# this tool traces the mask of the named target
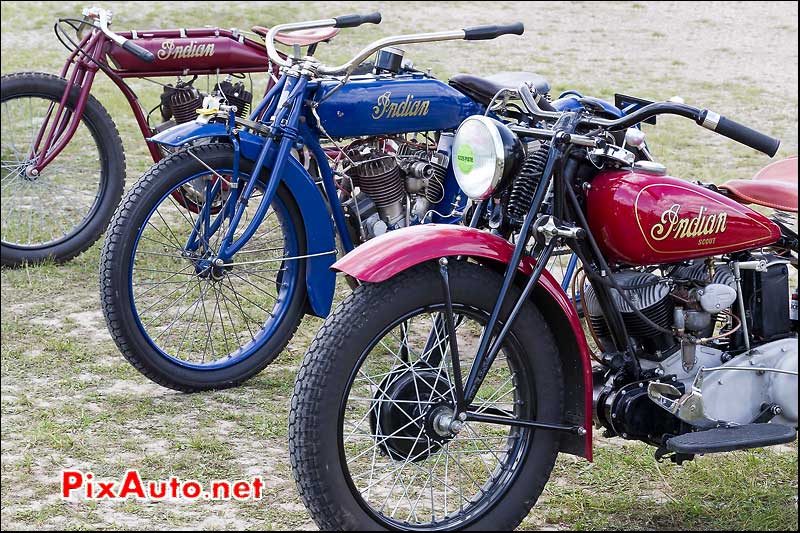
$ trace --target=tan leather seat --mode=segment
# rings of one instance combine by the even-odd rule
[[[794,156],[771,164],[763,168],[750,180],[735,179],[722,184],[720,188],[727,190],[741,202],[760,205],[780,210],[798,212],[798,158]]]
[[[315,28],[317,29],[298,30],[293,32],[283,33],[277,33],[275,36],[275,41],[281,44],[289,46],[297,45],[302,46],[307,46],[330,40],[340,32],[340,28]],[[270,28],[259,26],[252,26],[252,31],[264,38],[267,34]]]

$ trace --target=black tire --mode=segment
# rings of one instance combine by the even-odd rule
[[[299,260],[298,285],[288,305],[287,313],[273,335],[256,352],[234,365],[219,369],[197,369],[187,368],[167,359],[155,350],[139,327],[131,305],[132,297],[129,284],[130,262],[137,233],[158,201],[184,179],[207,169],[184,151],[173,155],[155,165],[129,190],[112,219],[103,247],[100,268],[101,301],[108,328],[121,353],[139,372],[160,385],[183,392],[193,392],[234,387],[260,372],[282,352],[296,330],[305,312],[307,295],[305,287],[305,260]],[[231,146],[225,143],[192,148],[192,152],[213,169],[231,168],[233,153]],[[301,254],[305,253],[305,234],[302,217],[293,197],[285,185],[281,184],[276,195],[285,205],[296,231]],[[242,159],[239,167],[244,174],[252,171],[252,162]]]
[[[47,242],[18,244],[7,242],[4,234],[1,249],[2,266],[20,266],[26,264],[35,264],[50,260],[60,263],[69,261],[93,245],[104,232],[122,195],[126,175],[124,150],[117,128],[105,108],[90,94],[81,120],[88,129],[96,144],[100,159],[99,187],[94,202],[84,218],[67,234]],[[16,98],[32,97],[59,102],[65,92],[67,81],[59,77],[42,73],[17,73],[2,76],[2,102],[6,103]],[[79,90],[76,86],[70,93],[67,104],[71,110],[76,105],[79,95]],[[47,175],[48,168],[44,168],[43,176]],[[52,164],[60,162],[58,156]],[[87,191],[93,195],[96,191]]]
[[[363,353],[401,317],[430,305],[441,305],[441,279],[436,264],[422,264],[379,284],[363,284],[347,297],[327,319],[308,350],[296,380],[289,419],[289,447],[293,472],[300,495],[316,523],[323,530],[371,530],[412,528],[413,524],[399,524],[381,520],[359,495],[347,473],[340,440],[340,411],[350,380],[356,371]],[[515,475],[498,498],[458,523],[439,525],[446,528],[489,530],[512,530],[525,518],[541,493],[551,473],[559,448],[559,435],[551,431],[530,431],[530,444],[516,468]],[[514,323],[511,335],[527,353],[526,367],[533,375],[536,418],[543,421],[562,421],[563,385],[559,355],[552,335],[538,310],[532,305],[527,305]],[[478,310],[487,317],[499,292],[502,278],[492,270],[464,261],[450,261],[449,272],[453,303],[463,309]],[[515,300],[520,293],[514,289],[509,300]]]

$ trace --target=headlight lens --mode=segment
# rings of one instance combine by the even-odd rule
[[[460,187],[469,198],[480,200],[485,199],[504,187],[519,167],[523,154],[521,142],[507,127],[498,121],[482,115],[476,115],[466,119],[460,126],[455,136],[453,147],[455,176]]]

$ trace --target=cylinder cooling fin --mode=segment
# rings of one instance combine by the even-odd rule
[[[189,83],[179,82],[174,88],[170,85],[165,86],[162,96],[162,117],[166,120],[173,118],[176,124],[180,124],[192,121],[197,117],[196,110],[202,107],[203,97],[199,91]]]
[[[405,196],[400,169],[398,164],[394,157],[375,151],[369,145],[351,150],[348,155],[356,164],[348,170],[348,174],[357,186],[370,197],[378,208],[384,208],[403,201]]]
[[[409,162],[413,165],[416,162],[425,167],[424,177],[427,181],[423,194],[426,199],[432,204],[436,204],[442,200],[444,196],[444,181],[446,176],[447,168],[439,163],[429,150],[417,148],[409,143],[402,143],[397,150],[397,157],[401,160]]]
[[[228,105],[232,105],[237,108],[236,115],[242,118],[246,118],[249,114],[250,107],[252,100],[252,94],[246,90],[243,82],[233,83],[227,80],[218,83],[215,92],[219,93],[227,101]]]
[[[639,311],[651,321],[663,328],[667,328],[671,326],[674,309],[674,304],[670,296],[670,286],[661,278],[651,273],[634,271],[624,271],[613,274],[615,281],[623,290],[625,297],[624,299],[616,289],[611,288],[610,293],[616,307],[620,310],[628,333],[642,348],[642,357],[661,360],[671,353],[678,347],[673,335],[658,330],[643,320],[635,311]],[[609,338],[610,332],[594,287],[587,283],[582,291],[584,307],[593,329],[601,341]]]
[[[682,265],[678,266],[670,273],[671,277],[702,283],[717,283],[726,285],[733,288],[736,287],[734,275],[731,269],[728,265],[716,265],[714,271],[713,280],[708,267],[705,263],[698,263],[693,265]]]

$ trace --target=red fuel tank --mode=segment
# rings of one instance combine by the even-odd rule
[[[711,190],[676,178],[631,171],[603,171],[593,180],[587,193],[588,221],[596,240],[609,262],[633,265],[652,265],[705,257],[744,250],[774,243],[782,235],[778,226],[761,214]]]
[[[220,69],[224,71],[266,71],[269,63],[265,46],[230,30],[210,28],[200,29],[136,31],[134,40],[136,44],[152,52],[155,57],[154,63],[147,63],[116,44],[110,44],[107,55],[118,70],[140,72],[183,71],[187,73]],[[123,37],[130,38],[134,37],[134,32],[120,32]]]

